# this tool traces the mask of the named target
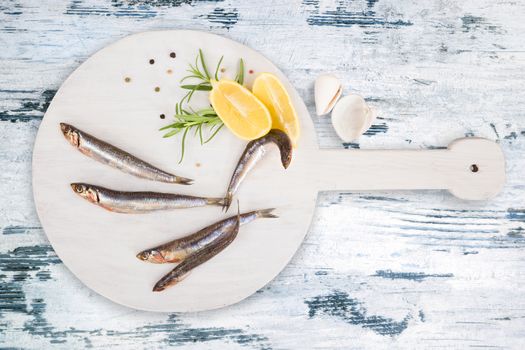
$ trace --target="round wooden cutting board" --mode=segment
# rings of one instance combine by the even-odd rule
[[[497,194],[504,182],[504,159],[499,147],[491,141],[473,138],[457,140],[444,150],[420,151],[363,151],[359,150],[319,151],[312,121],[302,100],[283,74],[268,60],[252,49],[223,37],[195,31],[157,31],[129,36],[97,52],[77,69],[64,83],[55,96],[40,126],[33,154],[33,191],[39,218],[53,247],[68,268],[85,284],[98,293],[120,304],[143,310],[170,312],[209,310],[232,304],[249,296],[269,282],[285,267],[300,245],[309,227],[319,190],[446,189],[463,199],[485,199]],[[197,268],[182,282],[160,293],[152,292],[152,285],[175,266],[171,264],[157,265],[140,261],[135,256],[139,251],[191,233],[235,213],[236,205],[225,215],[218,206],[140,214],[111,213],[78,197],[68,185],[73,182],[85,182],[114,189],[132,191],[147,190],[215,197],[223,196],[236,163],[246,144],[224,129],[208,144],[201,146],[197,138],[188,136],[184,161],[179,165],[180,136],[164,139],[158,129],[171,122],[175,104],[184,95],[178,83],[201,48],[211,70],[223,54],[224,77],[234,78],[239,58],[246,62],[246,84],[249,88],[259,72],[271,72],[282,80],[290,95],[300,118],[302,135],[288,170],[282,169],[277,150],[270,152],[246,179],[238,193],[241,211],[276,207],[277,219],[260,219],[242,227],[236,240],[220,254]],[[66,122],[131,153],[163,169],[196,180],[193,186],[172,185],[139,179],[99,163],[78,152],[63,138],[59,122]],[[207,106],[207,92],[198,92],[191,103],[195,108]]]

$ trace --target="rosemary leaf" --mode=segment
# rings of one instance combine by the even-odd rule
[[[206,108],[198,111],[198,114],[202,116],[218,116],[213,108]]]
[[[167,138],[175,135],[179,133],[182,129],[175,129],[169,132],[164,135],[163,134],[163,138]]]
[[[204,59],[203,54],[201,49],[199,49],[199,58],[200,56],[201,65],[206,76],[209,81],[210,79],[210,75],[206,66]]]
[[[220,130],[224,125],[225,124],[220,124],[220,125],[212,134],[203,144],[205,144],[212,140]]]
[[[179,161],[179,165],[181,163],[184,157],[185,149],[185,142],[187,134],[189,130],[189,128],[186,128],[183,134],[182,140],[181,143],[181,157]]]
[[[218,72],[219,70],[224,57],[225,56],[221,56],[221,57],[217,65],[214,76],[216,81],[220,80],[218,78]]]
[[[188,70],[187,68],[187,72],[191,73],[191,75],[193,75],[197,78],[202,80],[206,80],[206,78],[200,71],[197,67],[190,64]]]
[[[181,83],[188,79],[192,78],[201,79],[201,76],[199,75],[190,75],[186,76],[180,80],[180,84]]]
[[[166,129],[174,128],[179,127],[177,126],[181,123],[177,122],[172,124],[171,124],[163,127],[159,129],[159,131],[168,130]]]
[[[194,89],[192,90],[190,90],[187,98],[186,101],[187,102],[189,103],[193,95],[196,90]]]
[[[202,129],[203,124],[199,124],[197,128],[199,132],[199,136],[201,145],[203,144],[203,140]]]
[[[244,81],[244,63],[242,57],[239,62],[239,66],[237,74],[235,80],[236,81],[241,85],[243,85]]]
[[[188,90],[206,91],[210,91],[212,90],[212,86],[205,83],[199,83],[201,84],[191,85],[181,85],[180,88]]]
[[[188,91],[183,97],[180,101],[179,104],[179,113],[178,113],[179,115],[181,111],[182,113],[182,106],[185,101],[187,101],[189,94],[190,96],[191,91]]]

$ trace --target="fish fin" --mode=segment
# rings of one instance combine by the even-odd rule
[[[192,184],[194,180],[191,179],[178,176],[176,176],[176,178],[175,183],[185,185],[192,185]]]
[[[271,212],[275,210],[275,208],[271,208],[267,209],[257,210],[256,213],[257,217],[264,218],[278,218],[278,215],[277,215]]]
[[[230,206],[231,206],[232,201],[232,197],[233,197],[231,192],[228,192],[226,196],[223,200],[223,211],[226,212],[228,211]]]

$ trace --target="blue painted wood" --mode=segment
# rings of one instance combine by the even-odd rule
[[[458,2],[373,0],[336,1],[308,0],[251,2],[238,0],[65,0],[43,3],[36,0],[4,1],[0,7],[0,194],[0,347],[27,348],[164,348],[173,345],[185,348],[378,348],[467,348],[472,347],[521,348],[525,337],[525,187],[522,175],[525,169],[525,101],[522,97],[525,78],[525,43],[522,39],[524,2],[472,0]],[[501,195],[487,203],[462,202],[441,191],[388,193],[328,192],[320,194],[318,206],[308,237],[288,267],[271,284],[241,303],[221,310],[192,314],[155,314],[126,309],[96,295],[75,279],[58,259],[46,239],[34,209],[31,192],[31,152],[38,125],[52,97],[69,73],[97,50],[126,35],[149,29],[203,29],[233,38],[261,51],[287,73],[314,115],[312,88],[316,75],[332,71],[343,80],[345,92],[359,92],[380,114],[374,126],[356,143],[341,144],[328,119],[313,117],[322,148],[444,148],[453,138],[476,135],[499,141],[507,158],[508,183]]]

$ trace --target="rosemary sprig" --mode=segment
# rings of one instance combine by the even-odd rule
[[[211,82],[212,78],[207,68],[201,48],[199,49],[199,53],[196,57],[194,64],[190,64],[187,71],[189,75],[182,78],[180,83],[182,83],[188,79],[197,79],[197,83],[193,84],[186,84],[179,86],[183,89],[190,91],[184,96],[183,101],[189,102],[195,91],[211,91],[212,87]],[[244,62],[242,58],[239,61],[239,65],[236,76],[234,80],[243,86],[244,80]],[[213,78],[215,80],[220,80],[218,75],[224,56],[221,56],[216,66]]]
[[[161,128],[161,131],[173,129],[162,136],[165,138],[170,137],[178,134],[182,132],[181,151],[181,156],[179,162],[180,164],[184,158],[185,148],[185,143],[187,135],[191,129],[194,129],[194,135],[199,135],[201,145],[208,143],[218,132],[224,125],[222,121],[215,112],[213,108],[205,108],[198,111],[184,109],[181,105],[177,103],[176,106],[175,122]],[[203,127],[209,127],[209,136],[205,139],[203,135]]]
[[[187,94],[183,97],[182,101],[189,103],[195,91],[212,91],[211,79],[219,80],[218,75],[224,56],[221,56],[216,67],[213,77],[210,74],[206,65],[203,53],[201,49],[199,49],[199,52],[195,59],[195,63],[189,65],[187,71],[189,75],[182,78],[180,83],[182,83],[188,79],[196,79],[198,83],[194,84],[185,84],[180,86],[182,89],[189,90]]]
[[[212,107],[202,109],[195,111],[189,107],[187,109],[183,106],[187,105],[196,91],[212,91],[211,79],[219,80],[219,73],[224,56],[221,56],[215,68],[213,76],[211,75],[207,67],[202,50],[199,48],[199,52],[195,59],[194,65],[190,63],[187,71],[189,74],[181,79],[180,89],[189,90],[175,106],[175,122],[165,126],[160,129],[161,131],[170,130],[162,136],[166,138],[182,133],[181,148],[181,155],[179,163],[183,161],[185,150],[185,142],[188,134],[193,128],[195,137],[198,135],[201,145],[205,144],[213,139],[224,125],[224,124]],[[244,61],[240,59],[235,81],[242,85],[244,81]],[[197,81],[192,84],[181,84],[190,79]],[[202,132],[204,128],[209,129],[205,138]]]

